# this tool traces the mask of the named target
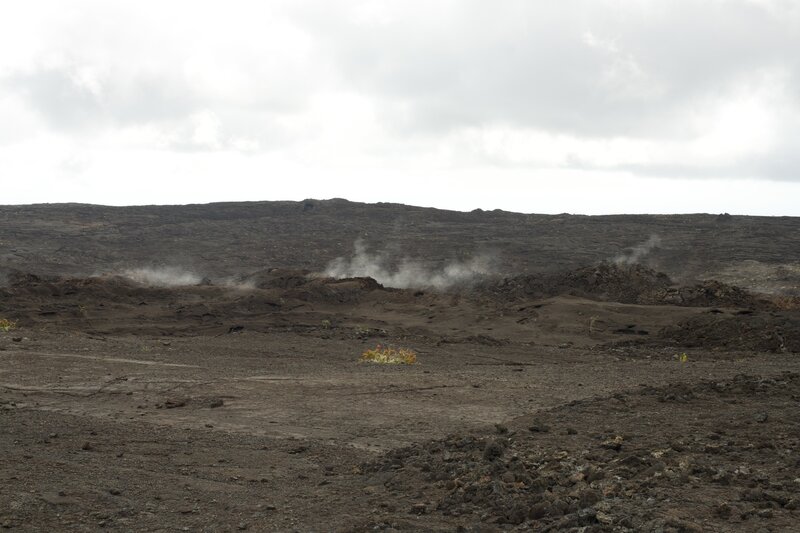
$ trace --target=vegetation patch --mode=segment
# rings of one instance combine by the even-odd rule
[[[416,352],[410,349],[404,348],[384,347],[378,344],[375,348],[366,350],[361,354],[360,362],[368,362],[382,364],[407,364],[409,365],[417,363],[417,356]]]
[[[6,332],[16,328],[16,323],[15,321],[11,321],[5,318],[0,318],[0,330]]]

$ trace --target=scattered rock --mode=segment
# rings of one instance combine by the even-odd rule
[[[605,473],[602,469],[592,466],[588,466],[584,471],[584,478],[587,483],[591,483],[595,481],[601,480],[605,478]]]
[[[714,512],[719,518],[727,519],[731,517],[733,511],[730,505],[726,503],[722,503],[716,507]]]
[[[549,427],[540,420],[537,419],[532,422],[528,429],[532,432],[537,433],[546,433],[550,431]]]
[[[411,506],[410,512],[413,514],[420,515],[426,514],[427,510],[427,506],[423,503],[416,503]]]
[[[503,455],[505,448],[504,444],[498,440],[492,440],[485,445],[483,456],[485,460],[491,461],[499,458]]]
[[[219,398],[213,398],[209,399],[207,404],[209,408],[216,408],[221,407],[225,404],[224,403],[223,399]]]
[[[188,398],[175,398],[166,400],[163,404],[157,404],[156,407],[161,408],[171,409],[178,408],[186,406],[188,402]]]
[[[298,454],[306,452],[308,450],[308,446],[303,445],[299,445],[295,447],[290,449],[287,453],[292,454]]]
[[[541,502],[532,506],[528,514],[530,518],[536,520],[544,517],[548,515],[550,511],[550,507],[548,502]]]
[[[601,511],[596,511],[595,518],[599,523],[607,526],[613,524],[614,520],[611,515]]]
[[[608,439],[601,443],[601,447],[612,450],[619,451],[622,447],[624,440],[622,436],[618,435],[610,439]]]
[[[57,492],[44,492],[41,496],[42,500],[52,505],[56,505],[60,506],[67,505],[76,505],[80,502],[77,499],[69,497],[62,491]]]

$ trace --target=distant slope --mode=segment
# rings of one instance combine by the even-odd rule
[[[57,204],[22,206],[0,206],[0,269],[13,268],[43,274],[87,274],[140,266],[167,265],[184,267],[205,276],[232,276],[271,266],[322,270],[333,258],[350,255],[354,241],[361,237],[373,251],[386,251],[391,261],[413,258],[435,266],[481,253],[495,256],[499,273],[507,274],[571,268],[613,258],[657,234],[661,244],[641,261],[678,279],[717,273],[746,261],[769,265],[800,263],[800,217],[752,217],[719,215],[626,215],[606,216],[540,215],[478,210],[466,213],[391,204],[364,204],[335,199],[325,201],[224,203],[178,206],[111,207],[76,204]]]

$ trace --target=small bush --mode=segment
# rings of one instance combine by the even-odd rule
[[[16,323],[17,322],[8,320],[8,319],[4,318],[0,319],[0,330],[7,332],[11,330],[16,328]]]
[[[407,364],[409,365],[417,363],[417,354],[413,350],[405,348],[382,347],[381,345],[377,345],[375,348],[364,351],[360,359],[361,362],[367,362],[383,364]]]

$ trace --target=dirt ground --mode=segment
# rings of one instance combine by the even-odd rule
[[[444,291],[384,288],[370,279],[327,280],[299,270],[261,270],[242,283],[208,280],[192,286],[152,287],[117,275],[54,275],[49,267],[38,271],[6,261],[7,278],[0,290],[0,316],[16,323],[0,335],[0,527],[12,531],[662,531],[798,531],[800,525],[800,315],[791,291],[756,294],[734,288],[736,270],[728,268],[724,282],[677,282],[641,266],[601,263],[543,274],[526,273]],[[377,345],[413,348],[419,358],[416,365],[386,365],[358,362],[362,352]]]

